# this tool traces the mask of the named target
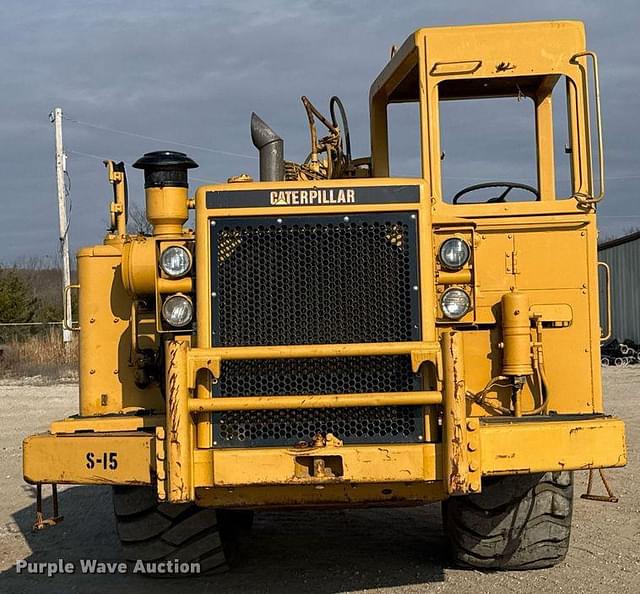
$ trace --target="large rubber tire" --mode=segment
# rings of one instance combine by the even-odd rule
[[[228,570],[227,556],[231,547],[230,539],[215,509],[201,508],[191,503],[181,504],[157,503],[155,490],[151,487],[138,487],[116,486],[113,489],[113,500],[118,533],[126,560],[133,564],[139,560],[146,562],[178,561],[180,564],[198,562],[200,566],[199,576],[220,573]],[[156,577],[190,576],[182,572],[174,574],[146,574]]]
[[[465,496],[454,496],[443,502],[443,517],[445,530],[453,560],[460,565],[484,569],[523,570],[549,567],[560,563],[565,557],[569,546],[573,500],[573,477],[571,472],[556,472],[534,475],[516,475],[483,480],[482,493]]]

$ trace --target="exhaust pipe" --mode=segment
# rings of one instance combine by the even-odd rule
[[[284,181],[284,141],[254,112],[251,117],[251,136],[254,146],[259,150],[260,158],[260,181]]]

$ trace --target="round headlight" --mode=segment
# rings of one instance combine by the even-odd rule
[[[190,299],[183,295],[178,295],[171,296],[165,300],[162,309],[162,315],[165,321],[172,326],[177,328],[181,328],[190,324],[193,318],[193,305]]]
[[[441,244],[439,252],[439,258],[441,263],[446,269],[453,270],[458,270],[464,266],[468,261],[470,256],[470,249],[468,244],[462,239],[456,237],[448,239]]]
[[[471,305],[469,295],[461,289],[451,288],[444,292],[440,300],[442,312],[447,318],[457,320],[464,316],[469,310]]]
[[[177,278],[185,275],[190,271],[192,264],[192,260],[191,253],[185,248],[181,246],[172,246],[165,249],[160,256],[160,266],[163,272],[168,276],[172,278]]]

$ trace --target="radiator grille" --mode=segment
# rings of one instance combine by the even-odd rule
[[[419,324],[416,222],[408,212],[363,215],[302,217],[221,219],[212,223],[212,280],[213,344],[228,346],[282,345],[406,341],[419,339]]]
[[[212,343],[223,346],[254,346],[361,343],[419,340],[418,248],[415,216],[409,212],[341,216],[224,218],[211,222]],[[214,397],[335,394],[408,391],[421,389],[420,377],[412,372],[408,356],[378,356],[301,359],[223,361],[221,377],[214,387]],[[290,445],[310,441],[318,434],[332,433],[347,443],[392,443],[420,441],[425,430],[421,407],[389,407],[226,412],[213,414],[214,443],[219,447]]]

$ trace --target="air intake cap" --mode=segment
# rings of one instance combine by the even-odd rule
[[[133,168],[144,169],[145,188],[160,187],[188,187],[188,179],[187,170],[193,168],[197,168],[198,164],[184,153],[173,151],[153,151],[145,154],[133,164]]]

